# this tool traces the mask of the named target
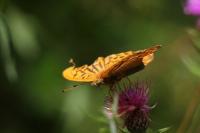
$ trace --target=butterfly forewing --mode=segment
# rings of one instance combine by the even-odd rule
[[[83,67],[74,68],[76,67],[70,67],[65,70],[64,69],[63,75],[66,79],[74,81],[85,82],[91,82],[95,80],[96,80],[96,75],[95,71],[91,68],[88,66],[86,65]]]
[[[105,57],[98,57],[92,64],[88,66],[89,65],[84,65],[80,67],[69,67],[68,69],[64,70],[63,74],[66,79],[74,81],[87,82],[92,82],[100,79],[101,78],[103,77],[101,76],[106,74],[105,72],[107,71],[114,66],[119,62],[124,59],[128,56],[129,56],[133,53],[130,51],[128,52],[126,52],[117,54],[113,54],[108,56],[104,58]],[[107,74],[106,76],[108,76]]]

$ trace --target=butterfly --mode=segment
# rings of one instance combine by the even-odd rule
[[[98,86],[103,84],[108,85],[111,87],[118,81],[119,81],[124,77],[128,76],[139,71],[143,69],[152,61],[154,57],[154,53],[161,47],[161,45],[157,45],[143,50],[133,51],[122,52],[117,54],[112,54],[106,57],[99,57],[90,65],[86,65],[88,64],[78,67],[77,68],[75,64],[72,59],[70,61],[73,65],[73,66],[66,68],[63,72],[63,74],[64,78],[71,81],[82,82],[91,83],[89,84]]]

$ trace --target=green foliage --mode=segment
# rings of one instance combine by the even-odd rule
[[[159,129],[158,132],[160,133],[164,133],[169,131],[171,127],[164,127],[166,128]]]

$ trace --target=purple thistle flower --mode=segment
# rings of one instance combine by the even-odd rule
[[[184,5],[184,10],[185,14],[190,15],[197,16],[198,17],[197,22],[196,26],[197,24],[197,28],[200,28],[200,0],[187,0],[185,6]]]
[[[152,108],[148,105],[149,97],[149,88],[147,84],[141,83],[137,83],[128,87],[125,87],[125,89],[118,93],[118,116],[124,120],[124,125],[131,133],[136,132],[138,133],[145,132],[145,131],[148,127],[150,123],[149,113],[151,109]],[[106,108],[110,113],[112,107],[111,106],[113,101],[109,98],[107,98]]]
[[[200,18],[200,0],[187,0],[185,5],[184,10],[185,14],[190,15],[199,16]]]
[[[135,108],[139,108],[143,110],[144,110],[148,109],[146,105],[147,105],[148,101],[148,87],[144,85],[136,84],[136,86],[132,86],[127,88],[119,94],[119,102],[118,113],[121,114],[127,113],[131,111],[137,109]]]

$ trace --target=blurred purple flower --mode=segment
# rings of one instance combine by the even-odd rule
[[[125,87],[123,91],[119,92],[118,97],[119,95],[118,106],[118,116],[124,120],[124,124],[126,127],[131,133],[136,132],[144,132],[148,127],[150,123],[149,113],[151,109],[152,108],[148,105],[149,99],[149,88],[147,84],[141,83],[137,83],[128,87]],[[111,107],[113,100],[110,99],[112,98],[107,98],[107,102],[105,105],[107,111],[110,112],[112,107]]]
[[[184,10],[185,14],[190,15],[199,16],[200,18],[200,0],[187,0],[185,5]]]
[[[200,29],[200,0],[187,0],[185,4],[184,9],[185,14],[190,15],[197,16],[198,18],[196,24],[197,28]]]

